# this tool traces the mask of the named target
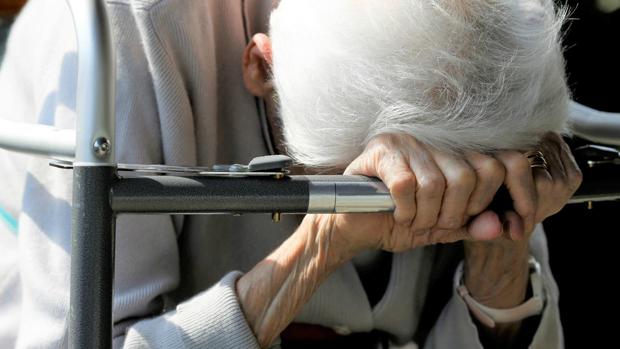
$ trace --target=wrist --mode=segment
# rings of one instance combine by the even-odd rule
[[[359,231],[350,227],[351,214],[347,215],[350,217],[343,218],[344,215],[332,214],[318,214],[316,215],[307,215],[305,219],[311,220],[312,224],[315,226],[312,230],[316,232],[317,238],[329,242],[330,253],[328,259],[328,264],[338,266],[352,259],[357,255],[372,248],[376,248],[376,244],[372,245],[362,237],[368,235],[363,231]]]
[[[523,302],[526,296],[529,274],[529,251],[526,245],[518,244],[508,241],[485,244],[465,244],[465,258],[463,268],[465,284],[473,298],[482,304],[495,308],[511,308]]]
[[[266,258],[239,279],[236,286],[239,299],[247,320],[256,335],[261,347],[269,346],[292,320],[326,278],[345,261],[338,249],[332,248],[333,224],[317,215],[307,215],[299,227],[288,239]]]
[[[308,214],[304,219],[295,234],[300,234],[300,239],[306,239],[305,244],[314,245],[314,250],[318,253],[317,260],[325,270],[333,271],[354,257],[360,250],[355,245],[348,241],[339,233],[336,216],[332,214]]]
[[[531,295],[527,301],[524,301],[515,306],[506,308],[494,308],[482,304],[471,296],[471,294],[463,282],[462,275],[463,273],[462,262],[457,268],[455,275],[455,285],[458,293],[463,299],[474,317],[488,329],[494,329],[500,332],[508,328],[517,329],[520,321],[528,317],[539,314],[543,311],[545,300],[545,293],[543,288],[540,264],[531,256],[528,261],[529,273],[529,278],[532,291]]]

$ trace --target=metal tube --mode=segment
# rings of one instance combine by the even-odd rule
[[[308,182],[297,178],[278,179],[249,177],[245,178],[193,177],[160,176],[141,177],[121,179],[114,184],[112,191],[112,207],[115,212],[122,213],[180,213],[187,214],[210,213],[238,213],[261,212],[304,213],[308,211],[309,189]]]
[[[83,165],[115,164],[114,140],[115,122],[114,100],[115,96],[115,59],[110,28],[105,7],[105,1],[99,0],[67,0],[73,15],[74,23],[77,36],[78,56],[77,109],[76,166]]]
[[[574,134],[585,139],[603,144],[616,145],[620,145],[620,114],[604,112],[587,107],[576,102],[570,102],[569,113],[570,120]]]
[[[52,157],[56,156],[73,158],[75,153],[75,130],[61,130],[50,126],[34,124],[29,124],[4,120],[0,119],[0,147],[8,150]]]
[[[48,126],[15,122],[0,119],[0,148],[22,152],[48,156],[58,156],[73,157],[75,152],[75,136],[72,130],[59,130]],[[569,116],[573,131],[579,137],[603,144],[620,145],[620,119],[619,114],[599,111],[572,101],[569,107]],[[92,86],[96,79],[102,78],[102,85],[113,86],[113,74],[101,74],[100,77],[80,82],[85,86]],[[106,62],[102,58],[101,70],[113,73],[112,61]],[[104,89],[98,88],[93,93],[89,93],[83,99],[94,96],[113,93]],[[113,133],[109,132],[98,135],[113,142]],[[113,130],[113,124],[96,126],[100,130]],[[90,136],[80,141],[92,144],[96,141]],[[94,109],[106,115],[111,115],[111,113],[106,113],[101,109]],[[105,56],[111,57],[112,52],[111,48]],[[87,41],[86,45],[82,44],[88,48],[91,44]],[[80,54],[84,51],[80,48]],[[100,100],[97,96],[94,100]],[[74,0],[67,0],[74,3]]]
[[[385,212],[394,211],[394,205],[388,189],[382,182],[375,178],[371,178],[363,176],[301,176],[296,179],[301,180],[308,181],[310,190],[310,196],[308,212],[315,213],[326,213]],[[331,204],[331,208],[327,207]]]
[[[114,260],[114,217],[110,202],[110,190],[115,174],[115,168],[111,166],[83,166],[74,168],[74,178],[71,268],[69,348],[112,348],[112,315]]]
[[[78,55],[77,112],[77,130],[73,132],[57,130],[46,126],[0,120],[0,148],[49,156],[75,157],[77,164],[114,164],[114,136],[115,58],[110,29],[105,8],[105,2],[100,0],[67,0],[72,13],[77,37]]]
[[[73,16],[78,46],[77,117],[76,142],[74,169],[73,223],[72,238],[69,340],[69,348],[112,348],[112,313],[114,262],[114,217],[110,202],[110,190],[116,172],[114,143],[115,119],[115,58],[104,0],[67,0]]]
[[[611,201],[620,200],[620,182],[617,175],[618,171],[616,171],[616,174],[610,173],[606,176],[602,178],[599,178],[595,181],[584,181],[574,196],[569,200],[569,204],[573,204],[589,202]]]
[[[284,179],[262,178],[179,177],[173,176],[150,176],[121,179],[114,184],[111,197],[113,210],[118,213],[200,214],[205,213],[332,213],[355,212],[388,212],[395,208],[388,189],[377,179],[360,176],[291,176]],[[584,184],[569,203],[620,199],[620,183],[611,179],[590,184]],[[509,196],[506,203],[497,207],[511,206]]]

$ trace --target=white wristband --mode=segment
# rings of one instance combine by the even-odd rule
[[[542,284],[541,269],[539,263],[531,256],[529,262],[530,268],[530,281],[532,289],[532,297],[520,305],[513,308],[505,309],[496,309],[485,306],[476,301],[469,293],[463,282],[463,262],[461,262],[457,268],[455,278],[455,285],[459,294],[463,299],[474,316],[483,324],[493,329],[497,323],[507,323],[520,321],[531,316],[541,314],[544,307],[545,297]]]

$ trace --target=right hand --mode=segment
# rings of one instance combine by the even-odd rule
[[[431,244],[455,242],[461,240],[491,240],[500,236],[502,229],[501,222],[495,213],[485,210],[504,181],[505,173],[503,164],[491,156],[471,152],[464,157],[446,153],[425,145],[408,135],[389,134],[375,137],[367,146],[361,155],[345,169],[344,175],[361,175],[380,178],[390,191],[396,207],[393,213],[317,215],[316,220],[330,235],[332,246],[349,258],[366,249],[380,249],[397,252]]]

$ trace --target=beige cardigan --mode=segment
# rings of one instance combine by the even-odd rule
[[[185,165],[245,162],[255,156],[267,154],[256,100],[242,87],[241,53],[251,33],[263,31],[271,0],[107,0],[117,51],[117,150],[119,162],[181,164]],[[197,216],[182,219],[165,216],[120,216],[117,227],[114,315],[115,347],[208,348],[254,347],[258,346],[239,306],[234,287],[235,280],[277,246],[297,227],[297,217],[287,217],[279,224],[272,223],[267,215],[248,215],[243,217]],[[0,204],[19,212],[19,257],[11,265],[4,290],[0,279],[1,318],[20,319],[4,338],[1,347],[10,346],[15,339],[17,347],[66,347],[69,291],[71,172],[50,168],[44,159],[16,159],[2,151],[1,159],[21,164],[12,171],[0,167],[1,175],[25,193],[23,206],[11,195],[0,196]],[[378,329],[391,333],[395,342],[406,343],[422,328],[432,328],[425,348],[481,348],[475,326],[462,300],[448,284],[443,289],[449,299],[440,316],[421,317],[430,295],[440,293],[430,281],[436,274],[440,256],[434,246],[394,255],[388,288],[380,302],[371,308],[352,262],[343,266],[326,281],[295,320],[356,332]],[[62,1],[30,0],[14,27],[0,76],[0,116],[73,128],[75,116],[76,47],[70,13]],[[532,348],[563,347],[558,310],[558,291],[549,270],[546,242],[540,226],[532,240],[532,251],[542,263],[548,300]],[[0,250],[11,248],[9,243],[2,244]]]

